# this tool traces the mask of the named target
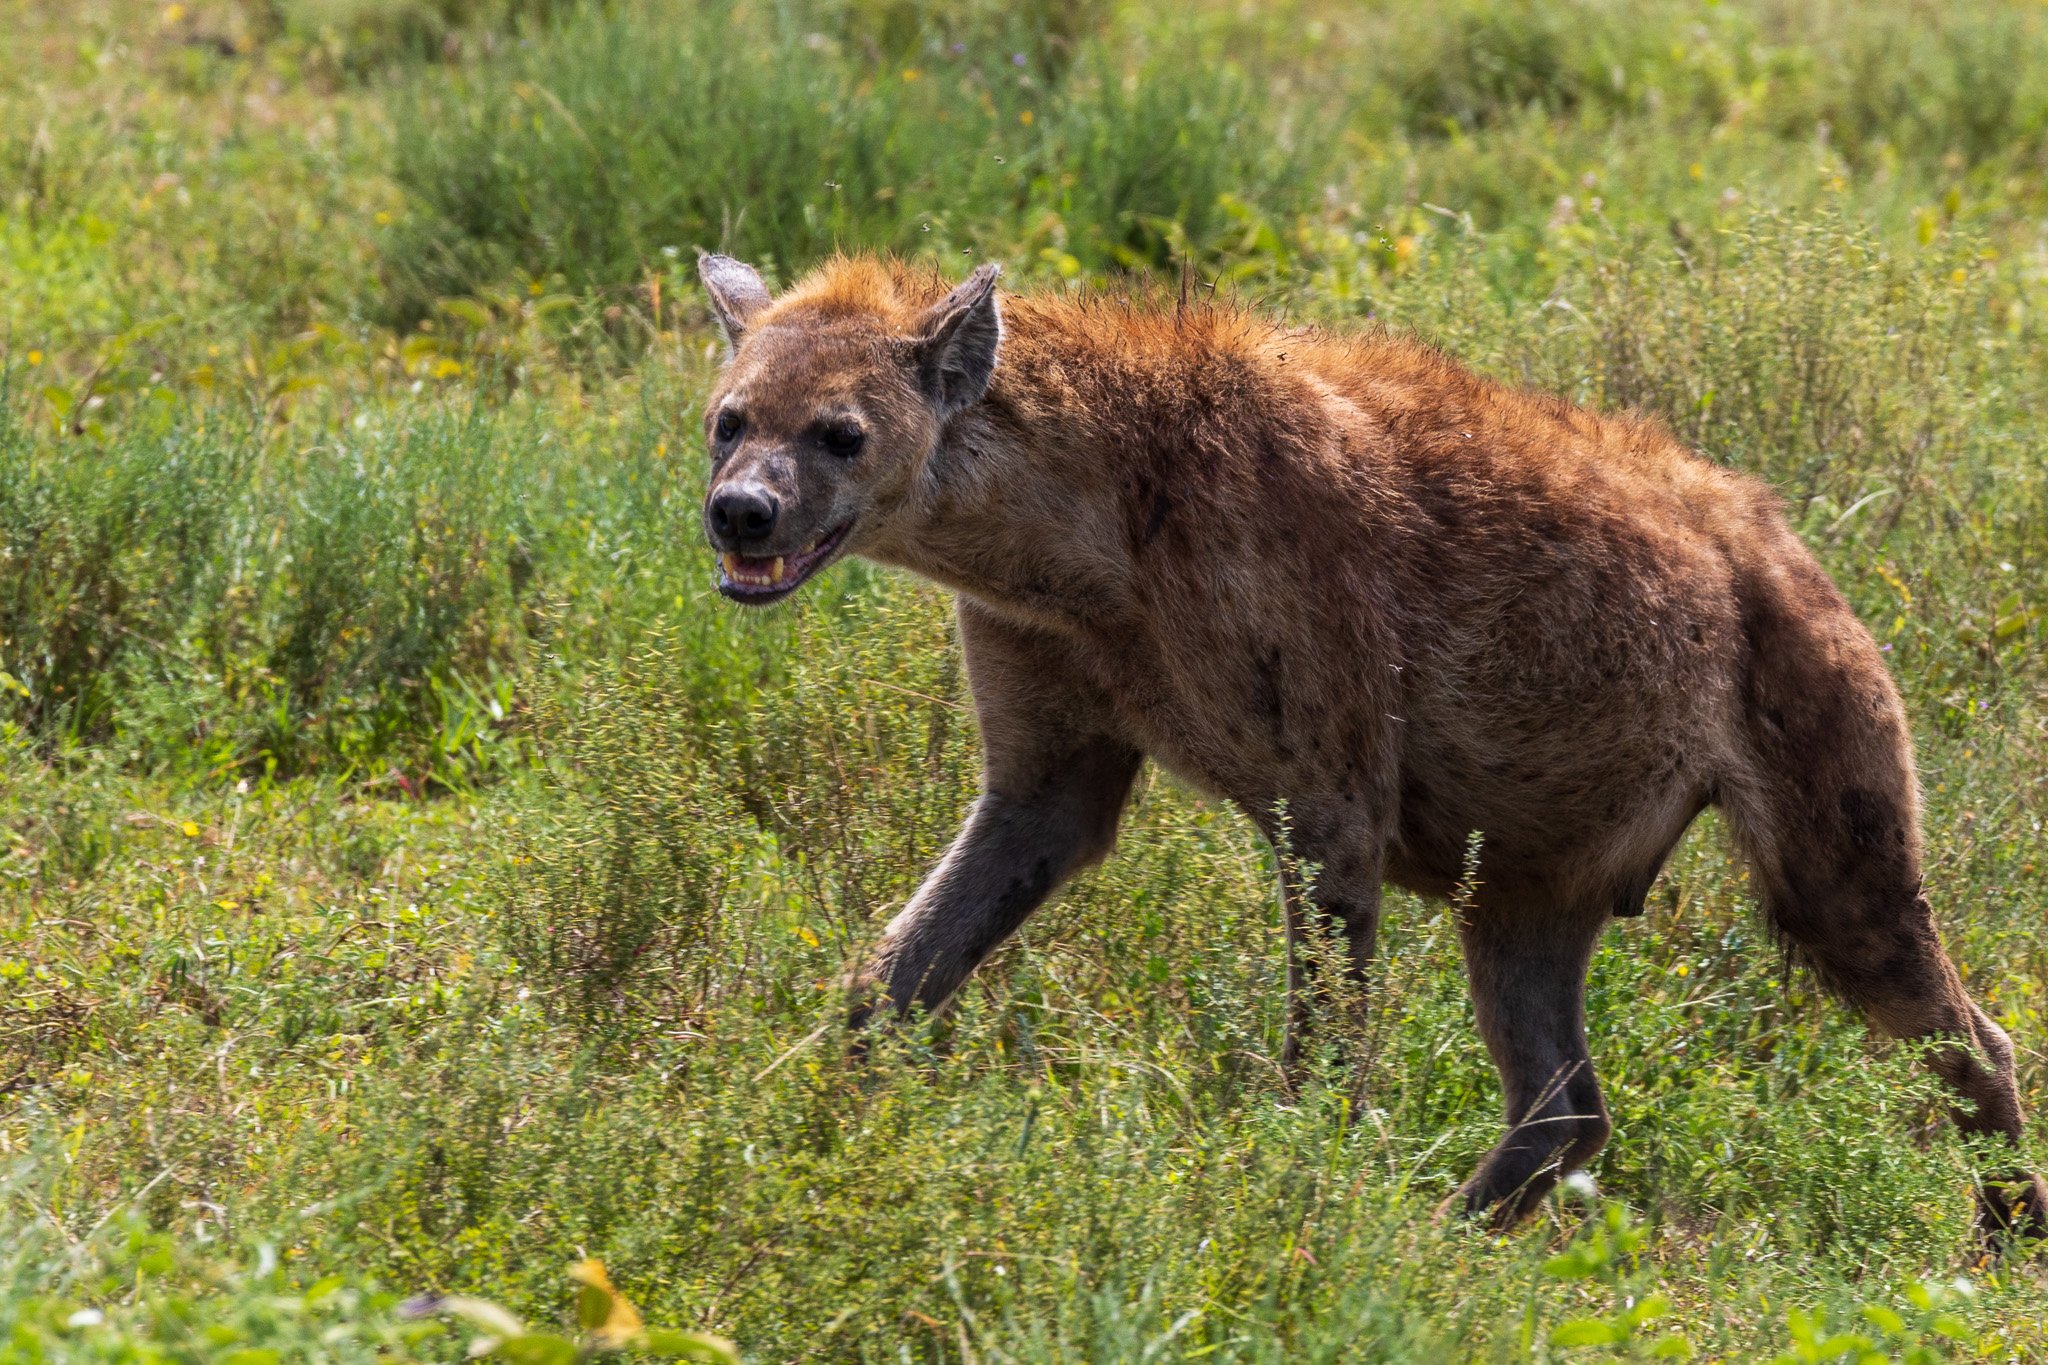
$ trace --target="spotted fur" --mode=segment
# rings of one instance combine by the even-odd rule
[[[1272,836],[1283,805],[1293,853],[1320,868],[1311,897],[1288,892],[1290,926],[1317,910],[1342,928],[1361,978],[1371,960],[1383,882],[1443,896],[1461,880],[1470,835],[1480,837],[1477,887],[1461,927],[1478,1022],[1503,1078],[1509,1131],[1452,1202],[1512,1223],[1611,1132],[1584,1038],[1584,972],[1610,917],[1634,914],[1680,834],[1707,805],[1719,806],[1753,865],[1768,923],[1823,982],[1889,1036],[1926,1039],[1966,1131],[2021,1136],[2010,1042],[1964,993],[1922,893],[1920,817],[1906,715],[1876,646],[1760,483],[1697,458],[1645,417],[1590,412],[1481,378],[1437,351],[1381,329],[1339,335],[1180,299],[998,295],[988,269],[961,287],[889,260],[835,259],[775,299],[738,263],[710,257],[705,280],[736,349],[706,414],[744,431],[714,450],[713,486],[765,489],[784,510],[775,536],[734,552],[780,556],[844,527],[841,548],[950,587],[985,750],[984,789],[960,835],[886,935],[860,982],[859,1022],[883,1009],[934,1008],[1068,876],[1109,851],[1129,788],[1143,759],[1235,803]],[[1979,1190],[1986,1232],[2042,1226],[2048,1186],[2008,1171]],[[811,436],[822,419],[858,421],[867,437],[858,458],[834,461]]]

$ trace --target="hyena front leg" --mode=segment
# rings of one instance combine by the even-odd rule
[[[872,960],[856,975],[852,1019],[856,1029],[889,1009],[899,1018],[917,1006],[933,1012],[943,1006],[967,975],[1072,874],[1108,853],[1142,756],[1135,746],[1116,736],[1112,712],[1062,640],[996,615],[964,597],[956,602],[959,633],[983,744],[983,791],[961,832],[902,912],[890,923]]]
[[[892,1007],[899,1016],[918,1006],[935,1013],[979,963],[1000,944],[1069,876],[1105,855],[1112,846],[1120,814],[1141,760],[1137,750],[1107,740],[1072,744],[1025,762],[1011,753],[991,776],[959,836],[902,912],[889,925],[872,960],[856,978],[852,1022],[857,1029],[883,1008]]]

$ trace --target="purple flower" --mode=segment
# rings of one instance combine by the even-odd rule
[[[953,55],[963,55],[966,49],[964,42],[954,42],[950,49]]]
[[[1015,52],[1011,59],[1013,66],[1022,67],[1026,65],[1027,61],[1025,54],[1021,52]]]

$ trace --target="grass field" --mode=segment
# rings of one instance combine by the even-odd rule
[[[1888,652],[1919,737],[1933,903],[1974,994],[2015,1038],[2028,1105],[2048,1110],[2048,481],[2038,416],[2048,398],[2048,8],[2016,3],[1599,0],[1136,7],[1105,0],[612,0],[0,0],[0,918],[0,1361],[455,1361],[471,1328],[400,1308],[415,1293],[469,1294],[574,1336],[580,1259],[597,1257],[650,1323],[730,1337],[745,1360],[2048,1360],[2048,1258],[1973,1264],[1966,1151],[1917,1067],[1784,970],[1709,816],[1593,964],[1591,1035],[1618,1132],[1583,1183],[1508,1238],[1430,1218],[1499,1131],[1499,1094],[1467,1005],[1447,907],[1391,896],[1380,985],[1357,1031],[1330,1030],[1300,1094],[1279,1083],[1281,943],[1271,855],[1238,814],[1148,774],[1116,857],[1072,887],[972,981],[955,1015],[849,1065],[835,1036],[840,978],[943,846],[975,790],[977,744],[941,592],[855,564],[833,570],[790,608],[748,616],[717,598],[697,522],[701,408],[718,349],[690,266],[696,246],[731,248],[785,281],[835,246],[882,246],[964,270],[1000,258],[1017,287],[1097,289],[1179,269],[1298,320],[1411,327],[1488,372],[1597,406],[1652,410],[1708,457],[1763,474]],[[501,1358],[568,1360],[536,1337]]]

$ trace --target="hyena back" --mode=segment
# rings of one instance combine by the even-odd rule
[[[1921,891],[1919,811],[1906,716],[1876,646],[1761,485],[1693,456],[1650,420],[1593,413],[1490,383],[1412,340],[1278,326],[1229,307],[997,295],[992,267],[951,291],[935,275],[871,258],[832,261],[778,299],[740,262],[707,255],[702,274],[732,351],[705,415],[714,466],[704,514],[728,597],[777,601],[844,553],[901,567],[951,588],[984,750],[984,786],[963,829],[858,976],[857,1025],[886,1010],[934,1009],[1066,879],[1110,850],[1129,789],[1145,758],[1241,809],[1317,871],[1312,889],[1286,888],[1290,946],[1314,916],[1339,928],[1361,980],[1372,956],[1384,882],[1444,896],[1463,878],[1469,837],[1480,840],[1476,885],[1460,928],[1479,1027],[1503,1078],[1509,1130],[1452,1202],[1511,1224],[1611,1133],[1584,1036],[1584,980],[1592,949],[1610,916],[1635,914],[1674,843],[1705,806],[1720,807],[1753,866],[1770,926],[1824,984],[1890,1037],[1927,1040],[1962,1129],[2020,1140],[2021,1118],[2009,1039],[1965,994]],[[2011,1170],[1979,1186],[1980,1222],[1988,1234],[2043,1228],[2048,1185]],[[1290,1049],[1302,995],[1291,964]]]

